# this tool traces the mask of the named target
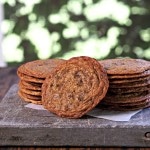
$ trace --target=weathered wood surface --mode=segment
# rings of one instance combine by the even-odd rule
[[[150,146],[150,137],[144,136],[150,134],[150,108],[145,109],[141,112],[134,116],[130,121],[126,122],[120,122],[110,121],[105,119],[101,119],[93,118],[86,116],[80,119],[71,119],[61,118],[45,110],[37,110],[29,108],[24,107],[27,103],[21,100],[17,93],[18,89],[18,84],[14,84],[10,89],[6,95],[3,99],[0,104],[0,131],[1,135],[0,140],[0,145],[14,145],[23,146],[21,145],[29,146],[33,145],[38,146],[128,146],[145,147]]]
[[[140,116],[136,116],[132,121],[134,121],[131,123],[129,128],[132,129],[130,133],[130,135],[134,135],[134,139],[130,139],[125,133],[124,127],[128,124],[124,124],[123,128],[121,128],[121,124],[116,126],[116,124],[107,125],[107,129],[104,131],[108,130],[105,134],[106,135],[105,139],[105,143],[107,139],[108,140],[111,141],[118,142],[122,141],[124,138],[124,141],[129,141],[129,143],[125,143],[131,146],[129,147],[134,147],[131,142],[135,141],[141,143],[145,146],[149,147],[149,143],[150,143],[149,137],[145,138],[145,132],[149,132],[150,131],[148,119],[150,120],[148,116],[144,119],[146,117],[141,114],[137,114]],[[95,145],[94,146],[94,147],[85,147],[86,145],[82,145],[82,147],[75,148],[69,147],[68,148],[64,147],[57,147],[53,148],[51,144],[51,147],[39,147],[41,146],[35,147],[34,145],[30,145],[33,147],[21,147],[17,146],[18,144],[15,145],[18,147],[0,147],[0,149],[13,150],[21,150],[19,149],[28,150],[37,150],[41,149],[50,150],[56,149],[67,150],[73,150],[71,149],[78,150],[76,149],[83,150],[92,150],[90,149],[97,150],[132,150],[134,149],[139,150],[147,150],[150,148],[130,148],[126,147],[120,148],[116,148],[116,147],[112,148],[111,147],[101,148]],[[18,79],[16,75],[16,69],[14,68],[3,68],[5,69],[0,69],[0,100],[1,100],[11,86],[13,84],[18,82]],[[12,126],[17,123],[19,125],[23,125],[18,121],[21,117],[23,122],[22,114],[18,114],[18,110],[14,112],[14,106],[13,102],[9,102],[12,107],[13,108],[8,111],[5,110],[8,101],[3,101],[2,100],[1,105],[6,106],[0,108],[1,112],[0,114],[2,117],[0,117],[2,122],[4,123],[2,127],[6,127],[5,123],[10,121]],[[35,117],[32,121],[36,127],[39,126],[39,129],[41,138],[35,140],[40,140],[45,137],[49,139],[49,129],[48,131],[49,125],[50,122],[47,122],[46,119],[41,120],[41,124],[37,123],[38,117],[39,114],[34,110],[30,111],[26,111],[26,113],[24,113],[24,116],[31,115],[30,112]],[[9,126],[7,126],[8,131],[7,132],[11,134],[6,135],[7,138],[12,141],[16,141],[21,140],[21,137],[17,137],[18,133],[16,135],[15,130],[16,129],[10,131]],[[101,140],[104,141],[104,137],[101,139],[96,139],[95,135],[92,135],[92,128],[90,128],[89,127],[90,131],[89,134],[83,131],[80,133],[81,137],[83,133],[88,135],[85,135],[90,137],[86,139],[87,145],[91,142],[91,139],[101,142]],[[88,127],[90,125],[93,127],[95,123],[97,123],[96,119],[92,119],[92,125],[91,122],[85,117],[83,120],[81,127],[84,126]],[[112,135],[113,130],[109,130],[111,127],[116,128],[114,127],[118,127],[120,134],[121,139],[118,141],[116,140],[116,136]],[[77,130],[75,130],[73,135],[70,135],[70,139],[63,139],[67,142],[77,135]],[[27,122],[26,122],[28,120],[23,121],[27,123],[25,124],[26,129],[22,134],[26,134],[27,129],[30,128]],[[59,131],[56,131],[58,132],[53,131],[52,133],[53,133],[61,138],[65,138],[61,136]],[[34,130],[30,133],[29,131],[31,141],[29,142],[33,142],[32,135],[32,133],[35,134],[36,130]],[[46,117],[42,117],[44,118],[48,118],[49,114],[45,116],[47,113],[40,111],[42,112],[38,112]],[[97,134],[101,134],[98,129],[100,126],[104,126],[104,122],[103,121],[102,125],[97,126]],[[65,127],[69,125],[70,121],[69,120],[63,123]],[[0,132],[1,141],[3,136],[3,134],[7,134],[2,130]],[[41,134],[43,123],[46,130],[44,134],[42,132]],[[20,100],[18,104],[21,106],[17,109],[21,110],[23,107],[22,108],[22,103]],[[104,145],[111,146],[112,142],[107,142],[109,143]],[[13,119],[8,117],[10,117],[15,116],[16,114],[17,116],[18,117]],[[144,120],[140,122],[137,119],[137,117]],[[74,123],[74,127],[78,127],[78,124]],[[5,119],[3,118],[4,111],[5,113]],[[18,125],[19,129],[18,132],[22,129]],[[133,122],[137,122],[135,126],[134,126]],[[47,136],[45,135],[46,131],[48,133]],[[64,122],[62,118],[60,122]],[[87,124],[83,126],[83,122]],[[9,113],[13,112],[12,116]],[[70,129],[69,133],[73,132]],[[149,111],[145,113],[148,115]],[[58,127],[58,123],[56,123],[57,128]],[[31,121],[29,117],[28,121],[30,121]],[[76,139],[77,142],[80,139]],[[11,106],[7,106],[7,108],[10,107]],[[119,146],[116,144],[117,147]],[[147,136],[149,136],[148,133]]]

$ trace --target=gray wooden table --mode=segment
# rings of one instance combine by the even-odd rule
[[[15,83],[10,89],[0,103],[0,146],[8,146],[12,145],[19,146],[52,146],[110,146],[117,146],[140,147],[150,147],[150,108],[145,109],[140,112],[133,117],[130,121],[126,122],[119,122],[111,121],[104,119],[99,119],[86,116],[80,119],[70,119],[62,118],[58,117],[51,113],[47,111],[40,110],[36,110],[24,107],[27,103],[20,100],[17,94],[18,87]]]

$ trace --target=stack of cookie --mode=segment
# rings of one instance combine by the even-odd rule
[[[99,107],[105,108],[109,108],[117,110],[134,110],[147,107],[150,106],[150,62],[145,60],[137,59],[123,58],[125,59],[115,59],[103,60],[99,62],[103,65],[107,72],[109,81],[109,88],[106,96],[103,100],[99,105]]]
[[[26,101],[29,102],[37,104],[42,104],[41,97],[41,88],[44,81],[47,75],[58,65],[64,61],[65,60],[59,59],[48,59],[46,60],[37,60],[26,63],[22,65],[18,68],[17,73],[20,79],[19,84],[19,88],[18,93],[21,98]]]

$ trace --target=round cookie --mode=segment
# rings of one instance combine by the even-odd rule
[[[150,80],[150,76],[145,76],[147,77],[140,77],[136,78],[138,77],[134,78],[122,79],[114,79],[116,80],[112,79],[114,80],[110,79],[109,80],[110,85],[111,84],[115,84],[122,83],[120,84],[124,83],[127,84],[125,83],[130,83],[140,81]]]
[[[119,106],[117,107],[122,106],[126,106],[126,107],[130,106],[134,106],[139,105],[137,106],[142,105],[146,103],[147,103],[148,99],[150,99],[150,95],[149,97],[145,97],[144,99],[144,97],[139,100],[137,97],[137,101],[138,100],[136,103],[134,102],[118,103],[120,102],[116,103],[110,102],[102,102],[100,103],[106,105],[110,105]]]
[[[150,98],[150,92],[141,92],[143,93],[138,93],[127,95],[119,95],[121,96],[117,95],[112,97],[113,96],[106,96],[103,100],[102,102],[111,103],[109,104],[113,103],[113,104],[117,103],[118,105],[118,103],[122,104],[131,103],[136,103],[142,101],[147,98]]]
[[[140,87],[146,86],[150,85],[150,80],[145,79],[147,80],[143,81],[139,81],[130,83],[120,83],[110,84],[110,88],[127,88]]]
[[[150,98],[147,98],[143,103],[139,103],[138,105],[138,103],[134,105],[128,105],[124,106],[120,105],[115,105],[113,104],[114,105],[108,104],[101,104],[97,106],[97,108],[106,109],[118,111],[128,111],[141,109],[146,108],[150,106]]]
[[[21,73],[18,71],[17,73],[20,79],[28,82],[39,83],[41,83],[42,84],[45,79],[43,78],[36,78],[32,76],[31,76]]]
[[[141,73],[145,71],[150,69],[150,62],[145,60],[140,59],[124,58],[119,58],[117,59],[110,59],[99,61],[103,66],[106,69],[107,73],[107,74],[112,75],[125,75],[136,74]]]
[[[92,58],[84,56],[80,56],[82,57],[76,57],[72,58],[67,61],[66,61],[53,70],[49,76],[47,77],[42,86],[42,102],[44,107],[50,111],[58,115],[58,116],[70,118],[79,118],[85,114],[90,110],[96,106],[105,96],[108,89],[109,84],[106,72],[105,71],[98,61]]]
[[[66,60],[60,59],[49,59],[45,60],[37,60],[29,62],[26,63],[22,65],[18,68],[18,72],[31,76],[35,77],[36,78],[46,78],[46,77],[50,72],[50,71],[58,65],[65,61]]]
[[[150,70],[147,70],[141,73],[134,74],[126,75],[116,75],[118,74],[114,75],[109,75],[108,73],[108,76],[109,80],[114,79],[127,79],[134,78],[145,77],[150,76]]]
[[[118,88],[120,87],[116,88],[110,88],[108,89],[108,93],[110,93],[119,95],[129,93],[133,93],[137,92],[135,93],[146,91],[150,91],[150,85],[146,85],[148,86],[133,87],[127,88]]]
[[[18,93],[22,95],[22,96],[27,98],[30,99],[34,100],[41,101],[42,97],[41,99],[41,96],[39,96],[27,94],[19,90]]]
[[[32,104],[37,104],[41,105],[42,103],[41,99],[39,102],[39,100],[35,100],[28,98],[24,97],[21,93],[18,92],[18,94],[22,100],[26,101],[27,102],[34,103]]]
[[[42,84],[32,83],[34,82],[29,82],[22,80],[20,80],[19,84],[19,88],[23,88],[33,90],[41,91]]]
[[[106,96],[111,98],[112,97],[116,97],[114,98],[120,97],[118,98],[123,97],[133,97],[142,95],[146,95],[150,93],[150,91],[142,91],[140,92],[125,93],[116,93],[118,94],[114,93],[107,92]]]
[[[22,92],[30,95],[41,96],[41,91],[31,90],[23,88],[18,89]]]

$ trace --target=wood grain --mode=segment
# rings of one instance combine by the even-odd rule
[[[115,147],[113,148],[108,147],[102,148],[97,148],[89,147],[87,148],[88,147],[83,148],[85,147],[81,148],[77,147],[79,148],[68,148],[70,147],[66,148],[59,148],[61,147],[56,148],[44,147],[0,147],[0,150],[150,150],[150,148],[124,148],[126,147],[122,148],[124,147],[120,148]]]

